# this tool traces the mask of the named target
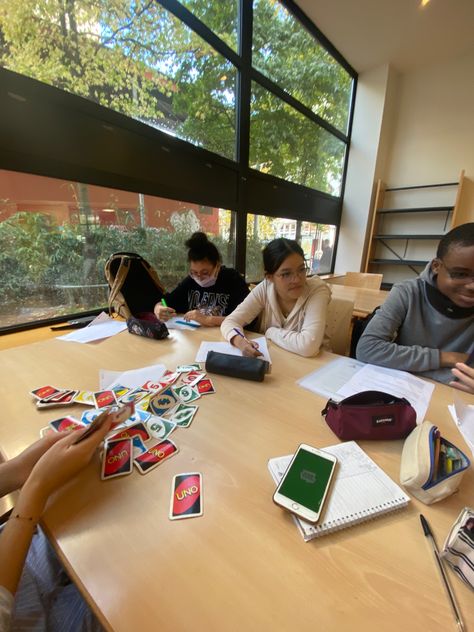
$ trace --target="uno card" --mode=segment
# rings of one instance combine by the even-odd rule
[[[168,386],[172,384],[179,378],[180,374],[180,373],[176,371],[174,372],[167,370],[161,377],[158,382],[160,384],[168,385]]]
[[[56,432],[52,427],[48,425],[49,426],[44,427],[40,429],[40,438],[42,438],[50,434],[55,434]]]
[[[127,475],[131,473],[133,468],[133,444],[129,437],[124,439],[114,440],[107,441],[103,452],[101,476],[102,480],[107,480],[115,477]]]
[[[201,397],[196,387],[188,385],[184,385],[177,387],[173,387],[173,391],[179,398],[183,403],[189,403]]]
[[[127,427],[110,437],[110,440],[114,440],[124,438],[129,438],[133,439],[135,436],[139,436],[143,441],[147,441],[151,438],[149,433],[146,427],[141,421],[135,424]]]
[[[113,409],[105,408],[92,420],[87,429],[74,443],[76,444],[82,441],[102,427],[103,423],[111,417],[112,419],[111,429],[119,425],[128,419],[134,412],[134,402]]]
[[[176,424],[180,427],[189,427],[198,409],[198,406],[189,406],[184,404],[180,404],[167,413],[166,417],[171,421]]]
[[[142,388],[136,388],[128,391],[125,395],[120,398],[120,403],[124,404],[132,402],[135,402],[135,404],[150,393],[148,391]]]
[[[215,389],[212,382],[210,378],[206,378],[201,380],[196,384],[196,387],[200,395],[203,395],[215,393]]]
[[[147,448],[142,439],[138,436],[134,436],[132,439],[132,444],[133,458],[134,458],[147,451]]]
[[[177,446],[169,439],[166,439],[148,448],[148,450],[134,459],[134,462],[141,474],[145,474],[147,473],[178,452]]]
[[[193,371],[200,371],[201,367],[199,363],[193,363],[195,364],[184,365],[180,365],[176,367],[176,372],[179,373],[187,373]]]
[[[167,411],[175,407],[179,403],[177,397],[171,388],[168,388],[162,392],[156,395],[150,400],[149,407],[153,414],[160,416],[164,414]]]
[[[146,425],[149,432],[154,438],[163,440],[167,438],[175,429],[177,426],[177,424],[170,420],[165,418],[152,415],[148,421]]]
[[[81,418],[81,422],[86,425],[90,424],[100,415],[107,409],[97,409],[95,408],[91,410],[86,410],[82,413]]]
[[[136,402],[136,407],[142,411],[147,411],[149,404],[150,401],[154,394],[155,393],[148,392],[145,396],[137,401]]]
[[[122,385],[114,385],[116,386],[111,386],[110,389],[114,391],[116,398],[119,400],[131,390],[131,389]]]
[[[192,371],[187,374],[188,375],[183,375],[181,376],[181,380],[182,384],[187,384],[185,385],[193,386],[195,385],[206,376],[206,373],[198,371]]]
[[[97,408],[103,408],[109,406],[115,405],[118,403],[115,394],[113,390],[105,390],[103,391],[95,392],[93,395],[96,407]]]
[[[159,382],[160,381],[155,382],[152,380],[147,380],[142,386],[141,388],[149,391],[156,392],[163,389],[164,388],[163,384]]]
[[[68,431],[75,430],[79,428],[84,428],[84,425],[78,420],[73,417],[68,416],[51,421],[48,424],[54,431],[59,432],[63,432]]]
[[[65,390],[45,400],[37,400],[36,404],[37,408],[56,407],[68,405],[75,403],[75,396],[77,393],[77,391]]]
[[[137,407],[136,406],[135,413],[127,420],[133,423],[136,423],[140,421],[144,423],[148,421],[148,420],[151,416],[151,413],[145,411]],[[129,422],[127,425],[131,425]]]
[[[201,473],[184,473],[173,476],[172,489],[169,516],[170,520],[175,520],[196,517],[203,515],[203,501],[202,478]]]
[[[93,392],[89,391],[79,391],[76,395],[74,399],[75,402],[78,403],[88,405],[95,406],[94,396]]]
[[[62,389],[59,389],[55,387],[47,385],[48,386],[43,386],[30,391],[30,394],[34,397],[39,400],[43,400],[44,401],[51,397],[61,392]]]

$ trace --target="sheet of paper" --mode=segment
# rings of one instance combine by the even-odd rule
[[[435,385],[411,374],[406,372],[368,364],[366,364],[350,378],[348,382],[338,390],[338,395],[345,398],[362,391],[376,390],[386,392],[399,397],[405,397],[417,412],[417,425],[423,422]]]
[[[346,357],[340,357],[298,380],[298,384],[302,387],[334,401],[339,401],[343,398],[338,394],[338,390],[356,374],[365,364],[354,359]]]
[[[127,326],[125,322],[112,320],[91,326],[88,326],[59,337],[57,339],[71,342],[86,343],[110,337],[119,333],[127,329]]]
[[[454,404],[447,406],[455,423],[474,456],[474,405],[466,405],[461,399],[457,398]]]
[[[114,371],[101,369],[99,373],[99,389],[104,390],[116,385],[122,385],[129,388],[141,387],[147,380],[158,381],[167,369],[164,364],[156,364],[140,368],[126,371]]]
[[[193,331],[198,329],[202,326],[198,322],[194,320],[187,321],[186,322],[182,316],[178,316],[171,318],[165,323],[168,329],[176,329],[188,331]]]
[[[95,317],[87,326],[88,327],[94,326],[98,324],[101,324],[107,322],[115,322],[113,318],[112,318],[104,311],[103,311]]]
[[[242,352],[237,348],[227,342],[210,342],[202,341],[195,358],[195,362],[205,362],[209,351],[214,351],[231,355],[242,356]],[[269,353],[266,338],[264,337],[252,338],[252,341],[258,344],[258,347],[262,354],[261,358],[271,363],[271,359]]]

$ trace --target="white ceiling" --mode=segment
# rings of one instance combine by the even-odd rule
[[[388,62],[401,72],[406,72],[418,66],[447,60],[474,48],[474,0],[430,0],[426,7],[421,7],[421,0],[295,0],[298,5],[355,69],[358,73]]]

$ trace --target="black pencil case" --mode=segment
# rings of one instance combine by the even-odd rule
[[[263,381],[266,373],[269,368],[269,362],[257,358],[231,355],[213,351],[209,351],[206,360],[205,368],[207,372],[233,377],[255,381]]]
[[[170,334],[164,322],[160,321],[152,322],[154,321],[143,320],[132,317],[127,320],[127,327],[129,332],[133,334],[159,340],[164,339]]]

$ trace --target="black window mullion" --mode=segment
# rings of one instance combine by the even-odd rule
[[[272,93],[280,99],[288,104],[299,112],[304,116],[312,121],[345,143],[348,143],[349,137],[303,104],[288,93],[266,76],[254,68],[251,68],[251,74],[252,78],[267,90]]]
[[[241,60],[238,54],[216,35],[213,31],[191,12],[176,0],[154,0],[174,15],[181,21],[194,31],[203,39],[239,69],[241,65]]]

